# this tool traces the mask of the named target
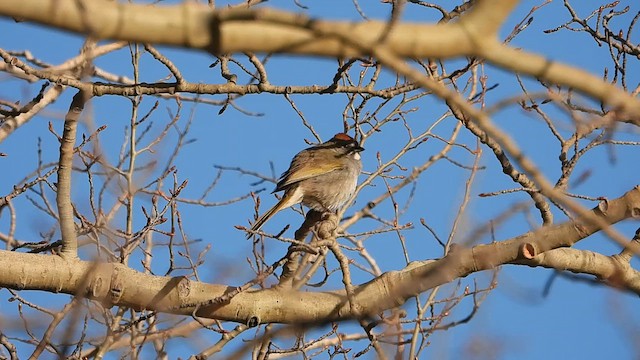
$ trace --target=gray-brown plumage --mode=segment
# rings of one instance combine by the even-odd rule
[[[319,212],[336,212],[345,205],[354,193],[362,167],[359,153],[364,150],[350,135],[339,133],[327,142],[302,150],[292,160],[289,169],[283,173],[273,192],[286,191],[278,203],[258,218],[251,228],[252,232],[247,237],[260,229],[268,219],[281,210],[299,203]]]

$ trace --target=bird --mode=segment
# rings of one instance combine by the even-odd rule
[[[355,139],[344,133],[338,133],[329,140],[321,144],[304,149],[294,156],[288,169],[281,175],[273,193],[284,191],[282,198],[271,208],[259,217],[251,227],[251,232],[247,235],[248,239],[259,230],[274,215],[280,211],[297,204],[301,203],[311,209],[320,212],[330,212],[335,213],[347,203],[355,191],[358,177],[362,169],[361,157],[360,153],[364,150]]]

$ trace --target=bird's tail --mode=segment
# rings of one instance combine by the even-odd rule
[[[247,234],[247,239],[252,237],[256,231],[260,230],[264,223],[270,219],[274,215],[278,212],[287,207],[292,205],[287,203],[288,198],[285,195],[278,203],[266,212],[260,216],[252,226],[251,228],[251,232]]]

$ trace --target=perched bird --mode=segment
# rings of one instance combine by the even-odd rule
[[[357,184],[357,180],[362,168],[360,152],[364,150],[352,137],[343,133],[339,133],[326,142],[303,150],[294,156],[288,170],[282,174],[273,193],[281,191],[285,191],[283,196],[278,203],[258,218],[251,228],[252,232],[258,231],[273,215],[282,210],[299,203],[319,212],[336,212],[347,203],[353,194]],[[249,233],[247,238],[251,237],[253,233]]]

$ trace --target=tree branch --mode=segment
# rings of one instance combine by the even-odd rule
[[[349,22],[312,19],[304,15],[265,8],[257,9],[232,8],[212,11],[209,6],[188,2],[172,6],[152,6],[137,4],[126,4],[101,0],[80,3],[74,0],[5,0],[0,3],[0,15],[27,20],[78,33],[89,34],[98,39],[109,39],[169,45],[205,50],[218,54],[228,54],[241,52],[302,54],[332,57],[353,57],[371,55],[370,49],[382,45],[398,58],[450,58],[466,56],[479,56],[496,65],[513,71],[542,79],[575,89],[604,102],[619,112],[619,118],[640,125],[640,101],[619,88],[587,72],[503,45],[497,37],[497,30],[518,1],[512,0],[488,1],[479,0],[470,11],[464,13],[458,22],[439,24],[402,23],[394,25],[387,35],[388,23],[383,21]],[[360,41],[359,47],[341,37],[330,34],[346,34]],[[378,41],[384,33],[385,42],[381,45]]]
[[[77,237],[73,214],[73,208],[71,200],[71,184],[72,164],[76,134],[78,120],[86,102],[90,97],[89,93],[81,90],[74,96],[69,109],[65,117],[63,135],[61,139],[58,172],[57,191],[56,200],[62,240],[61,256],[68,258],[73,258],[77,257]]]
[[[351,307],[359,308],[362,316],[372,315],[401,305],[408,299],[427,290],[475,272],[492,269],[500,265],[526,262],[527,265],[546,266],[544,251],[570,246],[600,230],[599,223],[577,220],[542,228],[505,241],[466,248],[455,246],[445,258],[411,263],[405,269],[386,273],[362,285],[354,286],[351,306],[344,290],[320,292],[296,291],[281,287],[241,292],[224,302],[200,307],[196,312],[196,316],[245,323],[273,323],[314,323],[354,318]],[[154,276],[138,272],[118,263],[96,263],[58,257],[5,251],[0,251],[0,268],[4,269],[0,287],[22,290],[34,289],[80,295],[100,300],[107,306],[115,305],[187,315],[191,315],[195,308],[185,304],[203,304],[212,298],[222,297],[235,287],[197,282],[181,277],[168,277]],[[610,225],[640,213],[640,187],[636,187],[619,198],[609,201],[606,210],[596,206],[591,213]],[[640,282],[638,272],[626,271],[607,284],[640,294]],[[528,251],[532,247],[542,251],[538,263],[533,262]],[[609,270],[585,269],[586,273],[597,275]],[[581,271],[577,266],[571,271]]]

